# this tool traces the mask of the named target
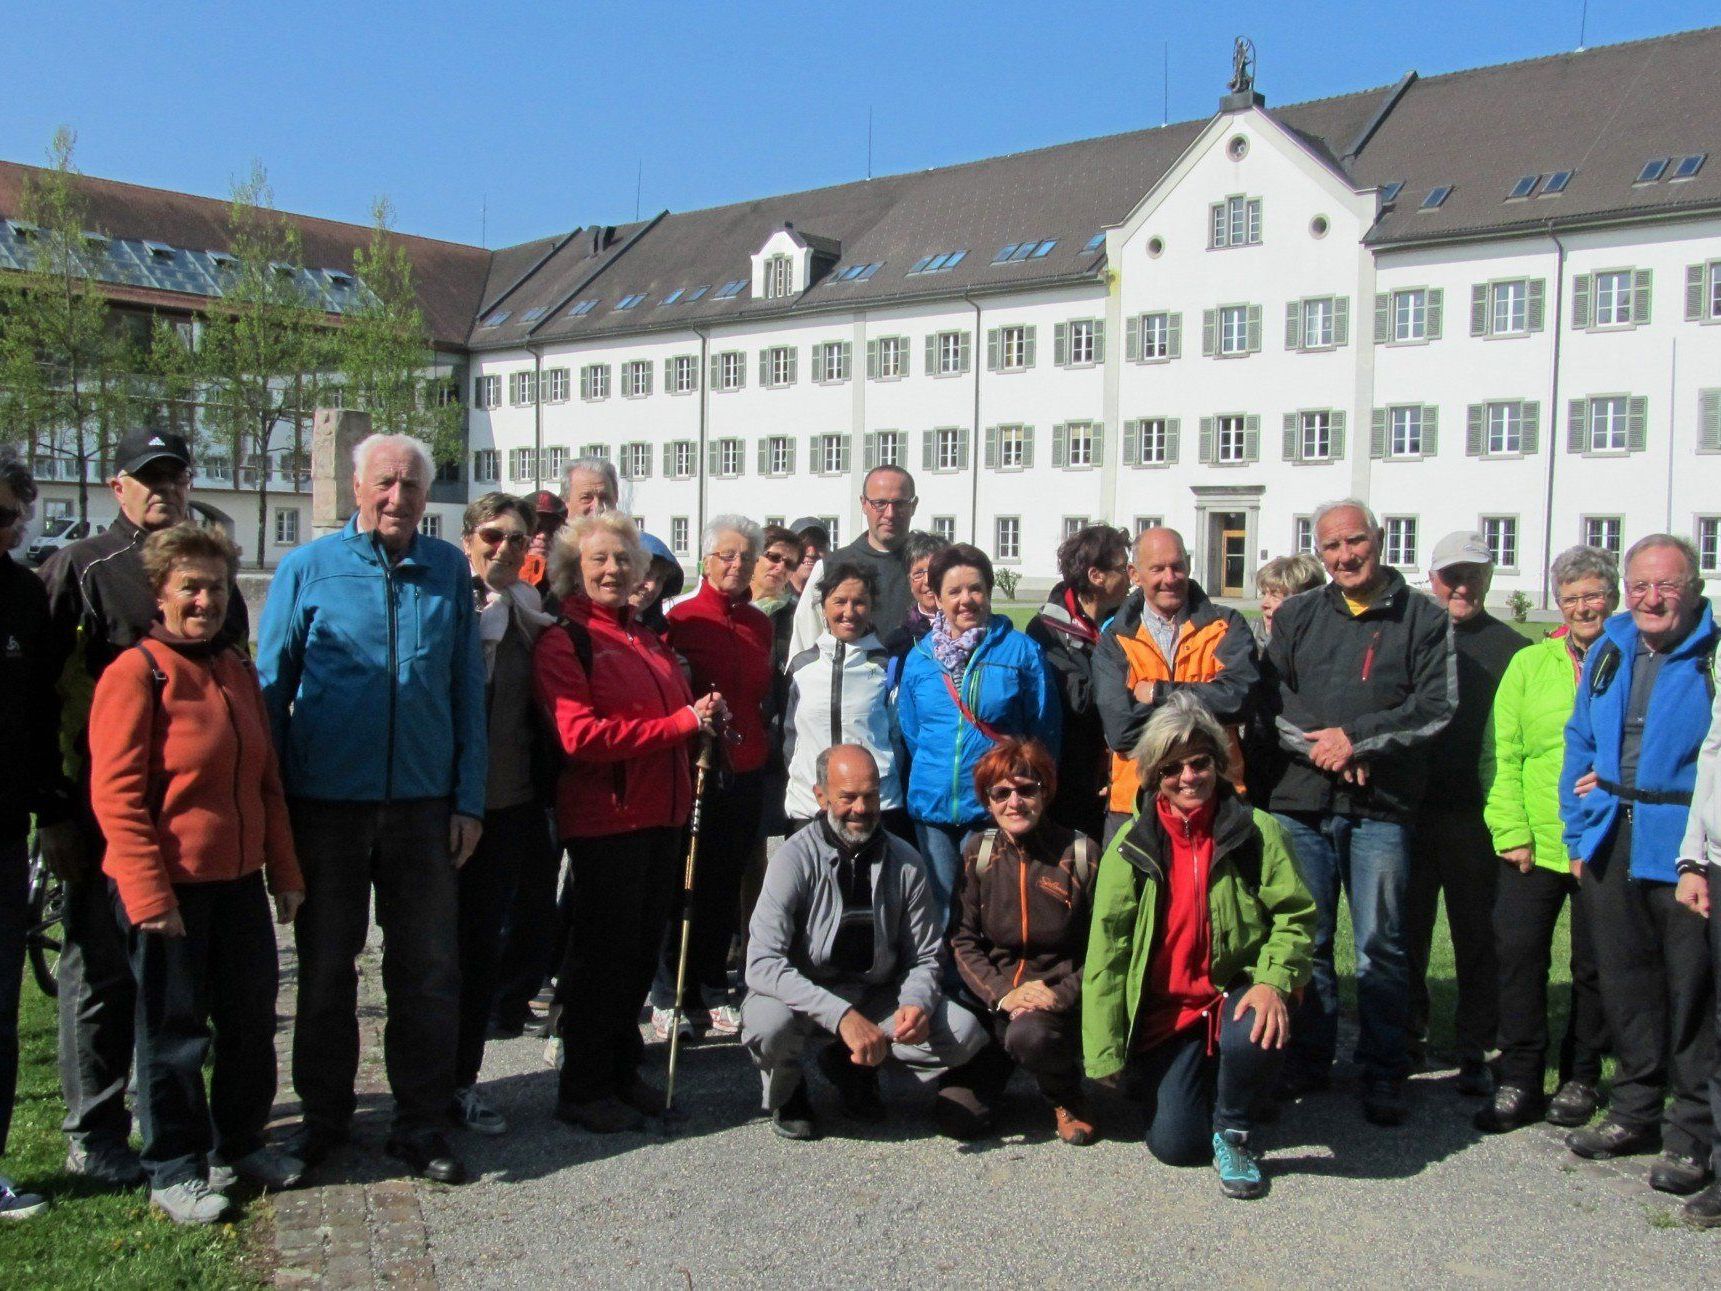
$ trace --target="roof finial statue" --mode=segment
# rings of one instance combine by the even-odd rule
[[[1256,65],[1256,50],[1251,40],[1239,35],[1234,41],[1233,66],[1233,74],[1228,87],[1233,94],[1246,94],[1253,90]]]

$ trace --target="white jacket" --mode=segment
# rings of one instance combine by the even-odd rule
[[[1721,764],[1721,694],[1721,687],[1717,687],[1710,726],[1699,752],[1695,784],[1687,818],[1687,827],[1677,858],[1688,859],[1706,866],[1721,866]]]
[[[879,766],[882,810],[903,806],[900,772],[900,743],[896,726],[894,698],[887,683],[888,654],[875,634],[869,634],[852,645],[840,642],[826,630],[811,647],[792,656],[787,665],[788,691],[783,718],[784,758],[789,772],[784,809],[790,819],[808,819],[820,814],[814,793],[817,755],[839,743],[857,744],[870,750]]]

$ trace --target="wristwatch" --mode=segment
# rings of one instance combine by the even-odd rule
[[[1675,868],[1677,875],[1696,874],[1700,875],[1704,873],[1704,863],[1687,858],[1682,858],[1676,861]]]

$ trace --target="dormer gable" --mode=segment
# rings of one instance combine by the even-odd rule
[[[782,299],[798,295],[805,291],[836,263],[841,251],[840,241],[799,232],[791,223],[774,232],[751,258],[752,270],[752,299],[757,300]]]

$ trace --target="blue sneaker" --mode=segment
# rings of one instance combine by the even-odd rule
[[[1213,1136],[1214,1166],[1219,1176],[1222,1194],[1232,1199],[1252,1199],[1262,1196],[1268,1188],[1256,1156],[1249,1150],[1247,1133],[1239,1130],[1215,1131]]]

